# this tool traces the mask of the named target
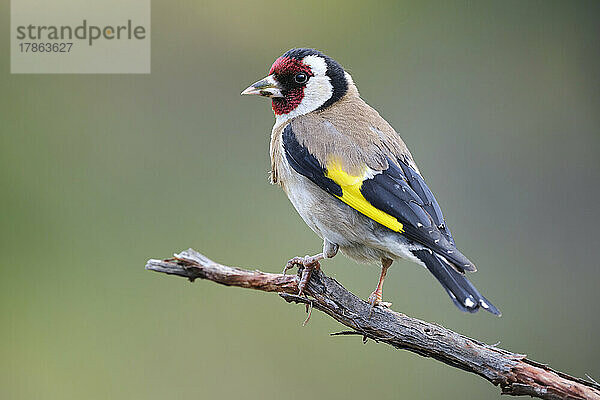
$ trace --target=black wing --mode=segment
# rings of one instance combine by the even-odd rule
[[[461,253],[456,248],[451,234],[444,221],[440,207],[421,176],[404,160],[400,159],[393,160],[388,158],[388,169],[370,174],[366,174],[359,187],[361,196],[372,206],[397,220],[402,226],[401,233],[411,240],[428,248],[451,261],[459,271],[475,271],[475,266]],[[295,171],[309,179],[324,190],[343,201],[345,197],[345,190],[349,192],[357,187],[344,186],[343,182],[331,179],[327,166],[322,165],[304,146],[299,143],[289,123],[283,131],[283,145],[288,162]],[[357,210],[370,217],[370,215],[357,208]]]

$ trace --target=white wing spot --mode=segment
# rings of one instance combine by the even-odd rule
[[[375,176],[379,174],[382,174],[383,171],[377,171],[367,167],[363,177],[363,180],[371,179]]]

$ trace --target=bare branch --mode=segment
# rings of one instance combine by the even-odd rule
[[[192,281],[198,278],[210,280],[228,286],[235,286],[277,293],[288,302],[307,304],[327,314],[352,330],[337,333],[341,335],[360,335],[367,338],[438,360],[448,365],[479,375],[495,385],[500,385],[503,394],[518,396],[527,395],[544,399],[591,399],[600,400],[600,385],[556,371],[545,365],[527,359],[525,355],[510,352],[467,337],[436,324],[426,322],[386,309],[376,307],[369,317],[370,305],[348,291],[335,280],[318,271],[314,271],[305,290],[307,297],[297,296],[299,276],[267,273],[256,270],[252,271],[218,264],[190,248],[168,260],[149,260],[146,269],[187,278]]]

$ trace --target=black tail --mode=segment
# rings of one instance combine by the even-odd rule
[[[478,292],[476,288],[467,280],[463,273],[456,271],[444,258],[429,250],[425,249],[421,250],[413,250],[412,253],[425,264],[428,270],[432,273],[445,289],[457,307],[463,311],[467,311],[472,313],[477,312],[480,307],[498,316],[501,315],[500,311],[490,302]]]

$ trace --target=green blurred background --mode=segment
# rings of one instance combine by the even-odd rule
[[[334,57],[352,73],[363,97],[402,134],[442,206],[459,247],[480,266],[472,281],[504,312],[503,318],[460,313],[431,275],[413,264],[398,262],[387,277],[385,293],[393,308],[518,352],[578,376],[600,377],[599,345],[600,167],[600,2],[509,1],[421,2],[306,1],[302,2],[153,1],[151,75],[9,75],[8,2],[0,6],[4,35],[0,68],[0,251],[0,399],[66,399],[341,398],[498,399],[499,391],[480,378],[415,355],[353,337],[329,337],[343,327],[318,312],[303,329],[304,307],[288,305],[273,295],[179,279],[144,271],[145,262],[192,246],[219,262],[279,272],[289,257],[319,251],[321,242],[302,222],[280,189],[268,185],[268,139],[273,120],[267,100],[239,96],[239,91],[266,74],[273,60],[290,47],[313,46]],[[341,256],[324,263],[324,270],[364,298],[376,285],[378,268],[357,264]]]

